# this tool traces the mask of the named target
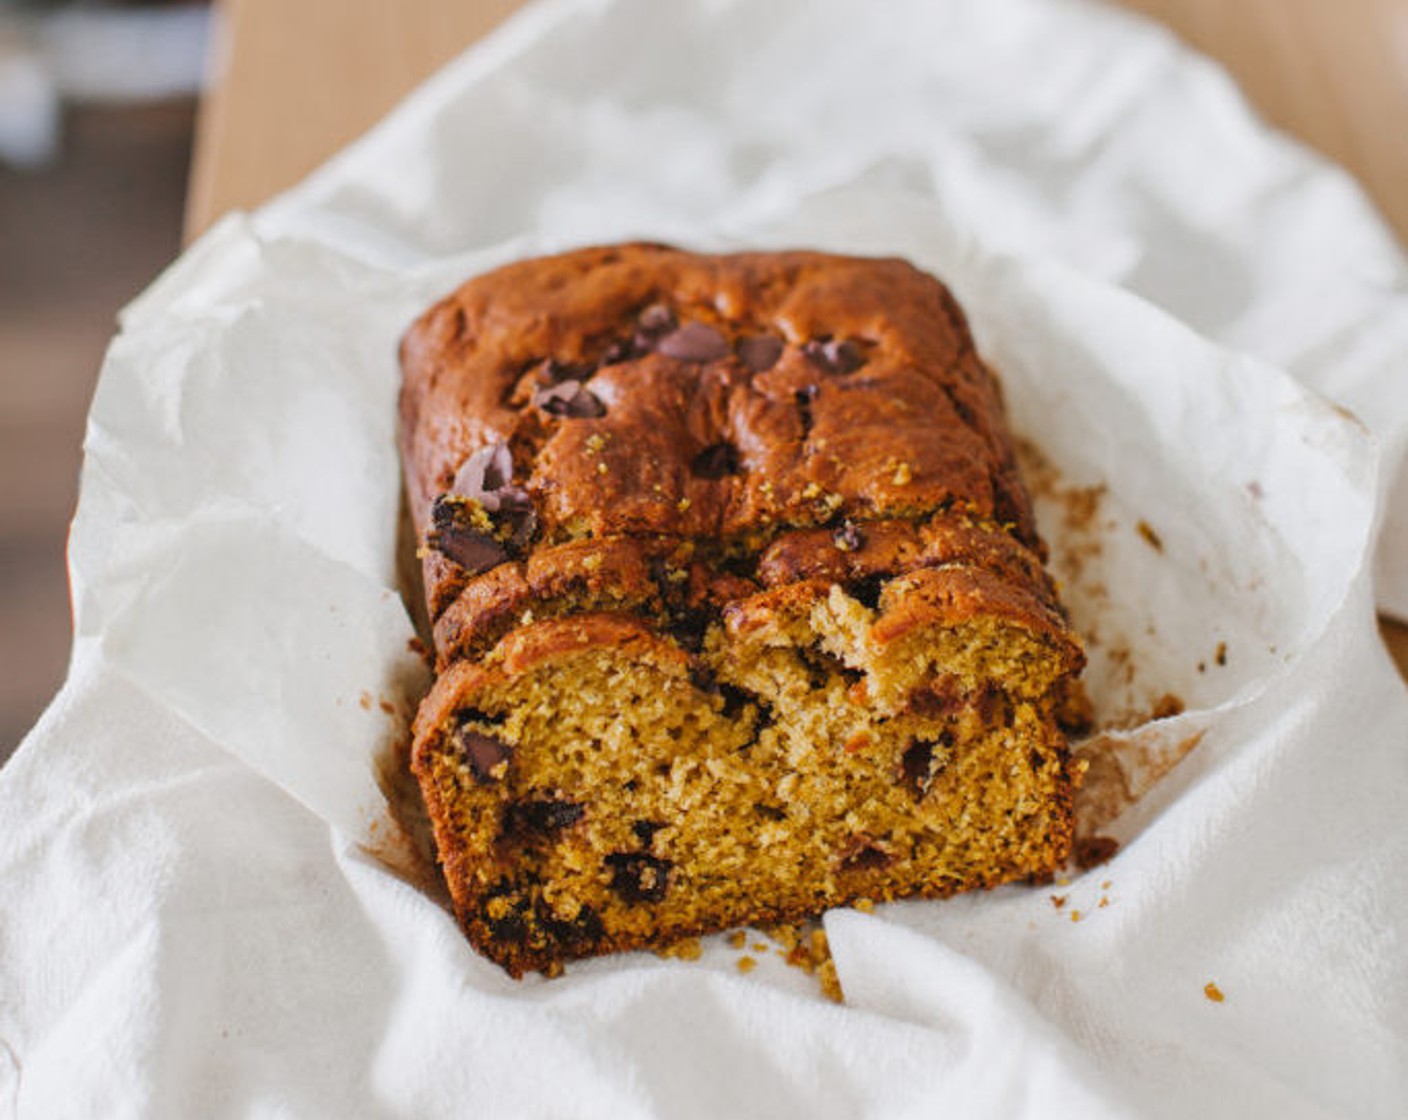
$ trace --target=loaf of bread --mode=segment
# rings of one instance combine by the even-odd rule
[[[903,262],[798,252],[708,256],[641,244],[588,249],[511,265],[472,280],[428,310],[402,340],[401,443],[435,643],[437,681],[417,713],[412,757],[458,917],[474,946],[516,976],[589,955],[652,946],[732,927],[795,921],[853,901],[937,896],[1048,874],[1067,857],[1072,835],[1072,766],[1056,711],[1084,657],[1048,578],[994,377],[977,355],[961,310],[944,285]]]

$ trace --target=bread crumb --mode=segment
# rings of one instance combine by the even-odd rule
[[[1082,912],[1078,909],[1072,909],[1070,916],[1072,922],[1077,922],[1081,921],[1083,917]]]
[[[1216,648],[1214,657],[1215,663],[1219,666],[1225,666],[1227,663],[1227,642],[1221,641]]]
[[[870,914],[874,912],[874,900],[863,897],[855,900],[852,904],[852,908],[862,913]]]
[[[839,1003],[844,1003],[844,995],[833,961],[829,958],[820,965],[817,974],[823,995],[834,1002]]]
[[[703,951],[701,942],[698,937],[684,939],[671,945],[656,950],[656,955],[665,958],[693,961],[700,959]]]
[[[1098,903],[1098,908],[1104,908],[1108,907],[1109,903],[1109,898],[1106,896],[1102,896]]]
[[[1106,863],[1119,851],[1119,843],[1114,838],[1100,835],[1077,837],[1075,845],[1074,858],[1077,865],[1084,870]],[[1063,886],[1068,885],[1069,880],[1057,882]]]
[[[757,965],[756,959],[746,955],[739,958],[736,963],[736,966],[740,972],[745,974],[751,972]]]
[[[913,478],[913,471],[911,465],[907,462],[901,462],[895,467],[892,479],[893,485],[902,486],[909,484]]]
[[[609,471],[605,462],[599,462],[597,465],[597,473],[604,475]]]
[[[588,454],[594,454],[600,451],[605,444],[605,437],[599,433],[594,433],[589,436],[585,442]]]
[[[1139,534],[1155,551],[1162,552],[1163,548],[1162,540],[1159,535],[1148,522],[1141,520],[1137,524],[1137,530]]]
[[[746,940],[746,932],[742,930],[736,930],[728,935],[727,942],[731,948],[738,950],[744,948]]]
[[[691,499],[682,496],[677,503],[677,510],[682,513],[687,511],[692,505]]]
[[[1171,693],[1165,693],[1155,701],[1151,714],[1152,719],[1164,719],[1179,715],[1185,710],[1185,705],[1181,697]]]
[[[1218,1003],[1224,1002],[1225,996],[1218,986],[1214,981],[1209,981],[1204,987],[1204,993],[1207,999],[1213,1002]]]
[[[1064,895],[1051,895],[1051,901],[1054,907],[1059,910],[1063,908],[1068,900],[1068,896]]]
[[[364,690],[359,697],[359,706],[364,710],[370,710],[372,703],[372,697],[370,693]]]

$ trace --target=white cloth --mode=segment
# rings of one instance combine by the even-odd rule
[[[585,0],[534,7],[442,73],[369,137],[265,212],[218,226],[127,311],[93,404],[72,554],[77,636],[68,683],[0,777],[0,1116],[76,1116],[1175,1116],[1397,1117],[1408,1094],[1408,696],[1376,638],[1370,557],[1402,418],[1387,380],[1404,343],[1403,261],[1345,180],[1254,125],[1221,77],[1155,29],[1097,6],[1030,0],[895,3]],[[793,244],[904,254],[952,282],[1006,388],[1014,424],[1074,487],[1105,487],[1089,526],[1064,516],[1060,495],[1044,491],[1037,509],[1090,649],[1093,699],[1107,720],[1177,692],[1187,711],[1105,737],[1093,750],[1142,798],[1081,807],[1123,846],[1112,862],[1063,883],[826,917],[846,1007],[769,954],[746,976],[720,938],[694,963],[627,954],[516,983],[474,953],[434,898],[367,852],[387,848],[377,762],[401,736],[423,676],[396,588],[395,339],[416,310],[471,272],[529,252],[629,235],[710,247]],[[1365,412],[1381,441],[1272,366],[1225,351],[1092,273],[1122,280],[1204,330],[1275,360]]]

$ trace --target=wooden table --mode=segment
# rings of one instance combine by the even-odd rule
[[[516,10],[518,0],[220,0],[214,83],[201,108],[187,212],[187,237],[194,237],[227,210],[251,208],[294,183],[371,125],[421,80]],[[1191,43],[1226,66],[1265,118],[1336,160],[1357,176],[1406,243],[1408,230],[1408,0],[1121,0],[1128,6],[1162,21]],[[1408,676],[1408,628],[1386,623],[1385,635],[1399,665]]]

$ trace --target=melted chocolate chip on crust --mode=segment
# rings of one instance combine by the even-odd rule
[[[495,537],[473,527],[467,503],[477,503],[489,517],[500,537],[507,533],[506,543],[509,549],[518,550],[528,543],[537,527],[538,518],[530,496],[524,488],[512,484],[513,461],[507,444],[499,442],[480,448],[462,464],[454,479],[451,492],[437,499],[433,513],[438,533],[443,531],[441,516],[456,518],[461,537],[473,534],[482,540],[495,541]],[[433,532],[427,539],[456,563],[461,563],[435,540]],[[470,558],[488,556],[481,546],[477,551],[467,554]],[[473,574],[486,569],[460,564]]]
[[[724,335],[717,330],[703,323],[690,322],[661,337],[656,344],[657,352],[676,360],[701,363],[718,360],[729,355],[730,347]]]
[[[598,418],[605,415],[606,408],[602,401],[575,379],[569,379],[551,386],[538,388],[533,393],[532,404],[548,415],[559,417],[586,419]]]
[[[467,458],[456,473],[451,493],[480,501],[484,495],[493,493],[510,484],[513,466],[511,453],[506,443],[497,442],[480,448]]]
[[[802,348],[803,354],[812,364],[826,373],[840,375],[852,372],[866,363],[859,346],[850,340],[816,339],[805,343]]]
[[[478,574],[496,566],[509,558],[508,552],[493,535],[474,527],[463,504],[447,495],[443,495],[435,500],[432,510],[433,527],[427,535],[426,543],[471,575]]]
[[[577,363],[562,361],[555,358],[549,358],[542,364],[540,375],[543,382],[548,386],[558,385],[569,380],[583,382],[590,378],[595,371],[594,367],[587,363]]]
[[[668,888],[669,874],[673,865],[670,861],[640,852],[612,853],[606,857],[606,863],[611,872],[610,888],[627,903],[658,902],[664,898]]]
[[[765,372],[773,367],[780,358],[784,350],[783,340],[772,334],[763,334],[741,339],[737,345],[737,353],[740,360],[749,370],[755,373]]]

